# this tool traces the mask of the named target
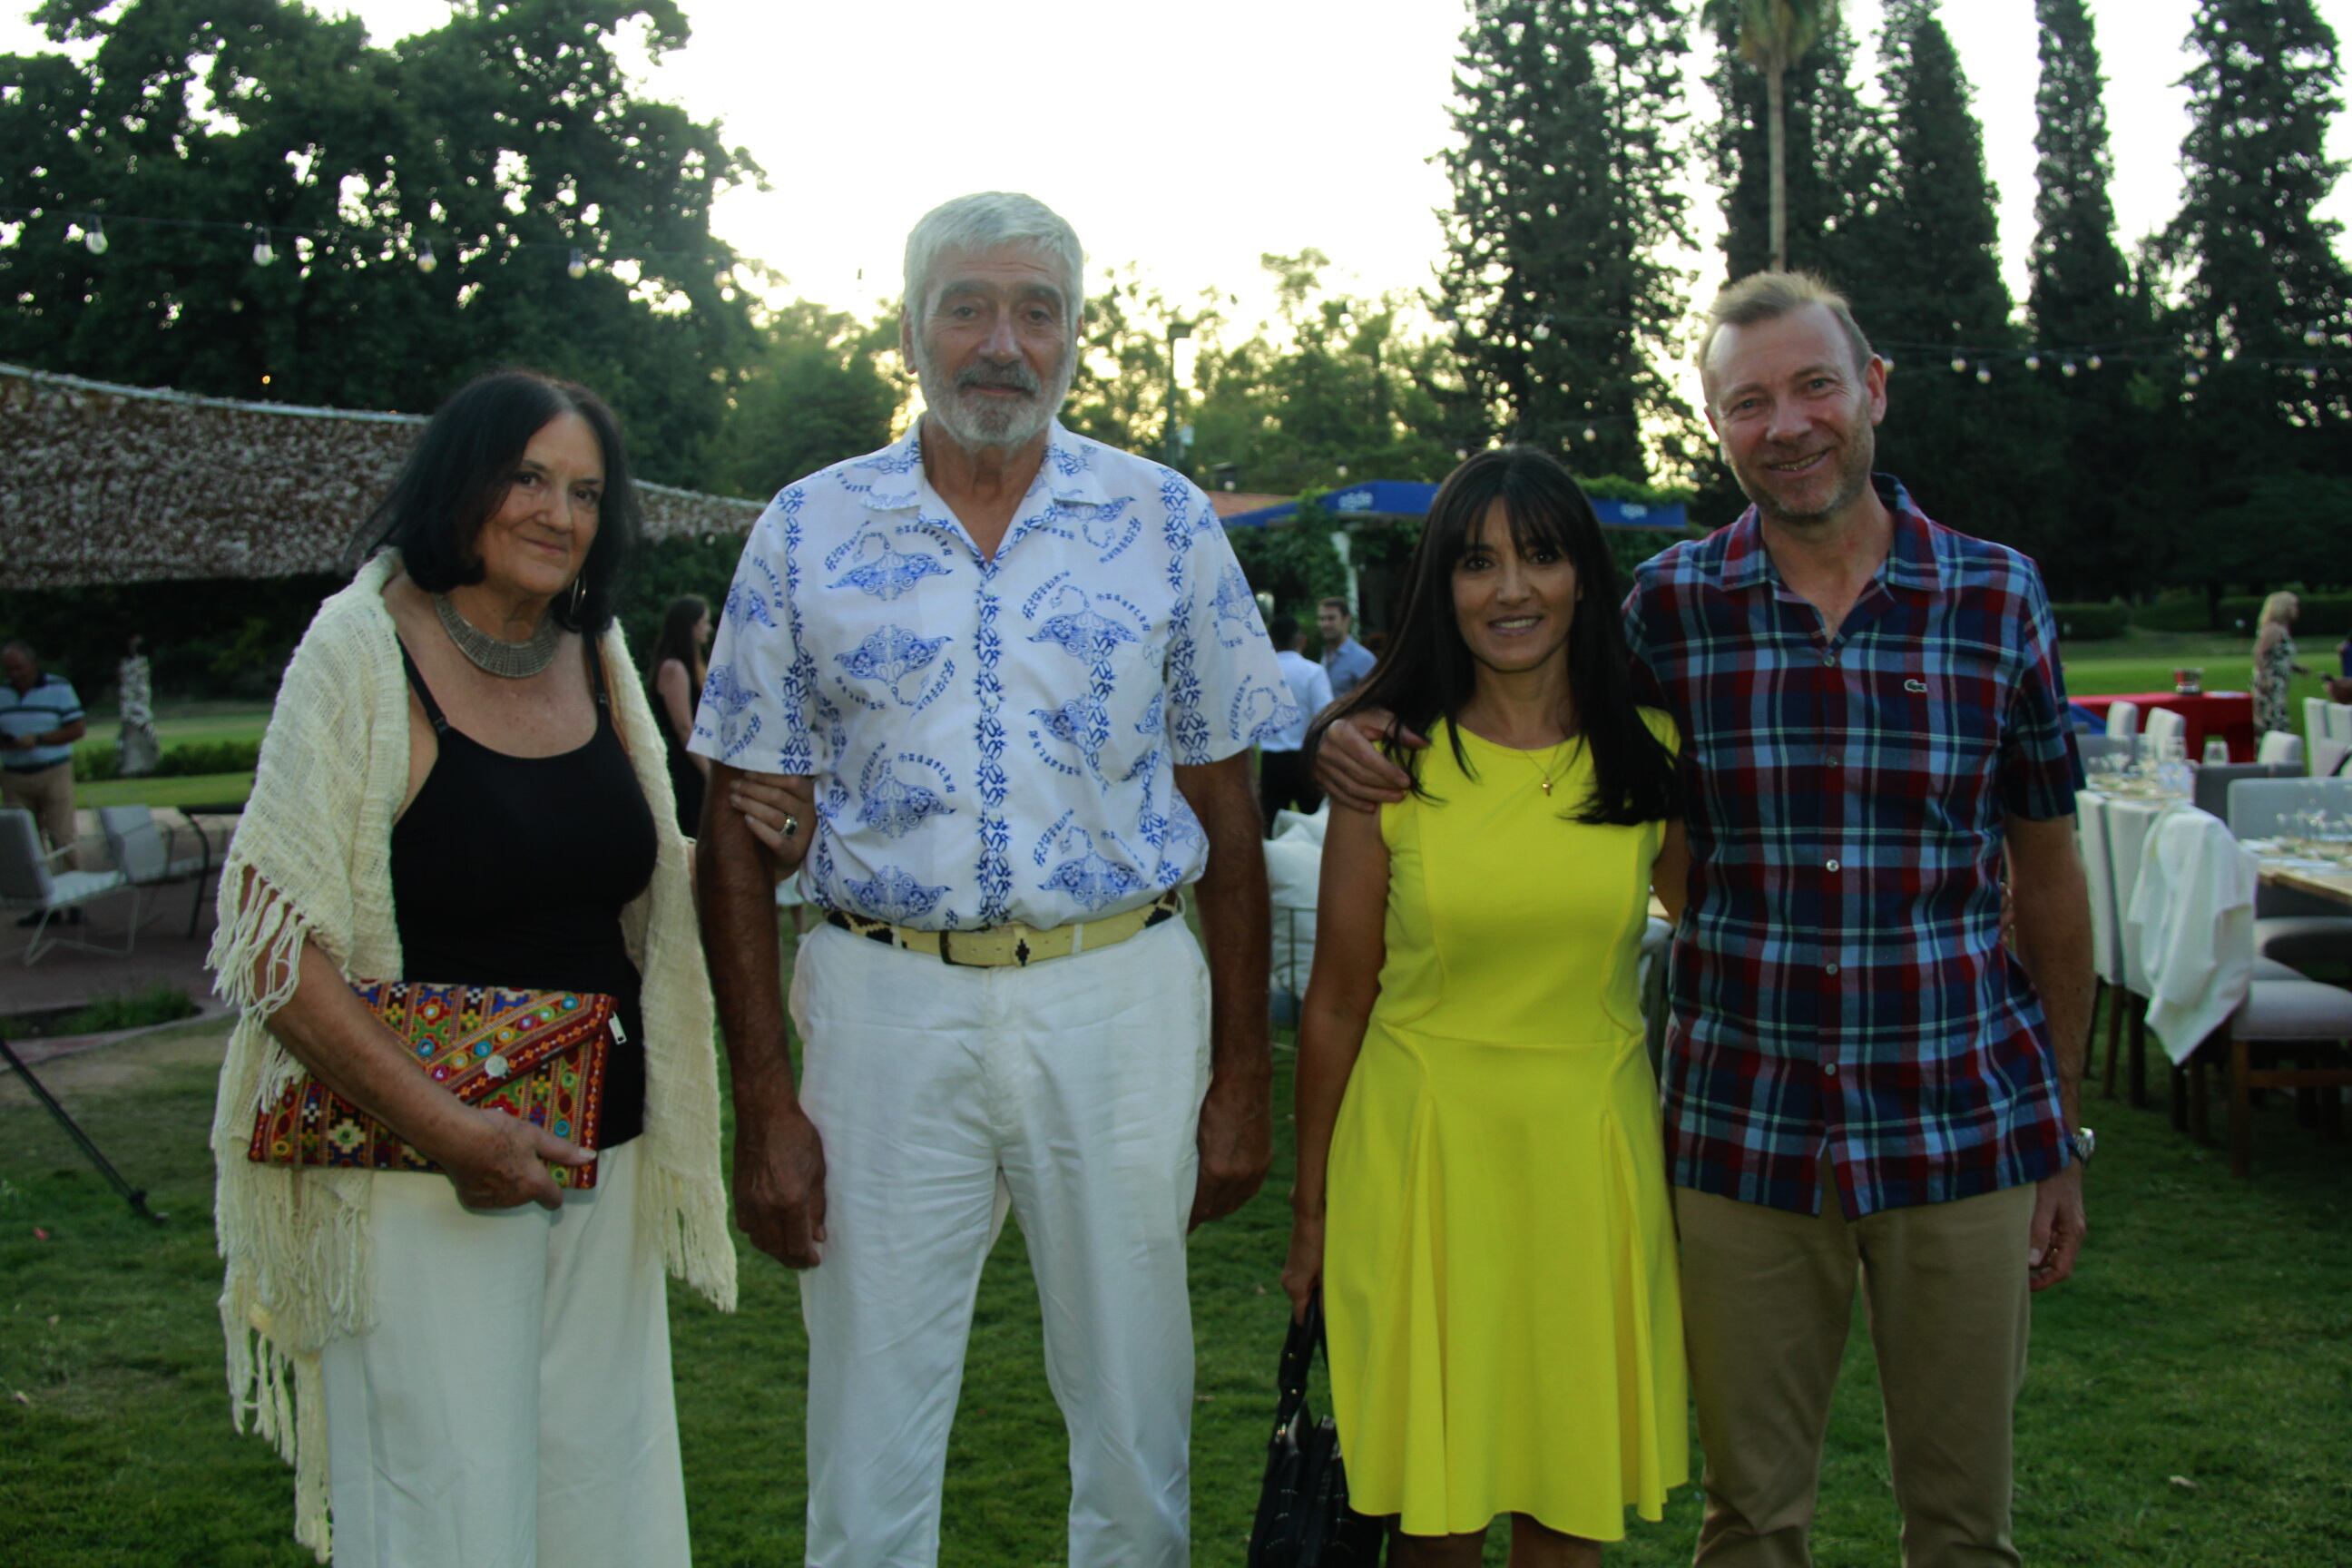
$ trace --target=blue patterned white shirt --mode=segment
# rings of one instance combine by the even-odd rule
[[[821,905],[921,929],[965,930],[1018,921],[1044,928],[1117,913],[1198,878],[1207,859],[1205,835],[1175,787],[1172,769],[1231,757],[1288,718],[1293,704],[1251,593],[1205,494],[1171,470],[1055,426],[1042,468],[993,558],[985,561],[923,474],[918,429],[891,447],[832,467],[782,490],[753,528],[720,617],[691,750],[747,772],[814,775],[818,820],[803,874],[805,891]]]

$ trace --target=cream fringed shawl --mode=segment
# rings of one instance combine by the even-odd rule
[[[212,1138],[217,1170],[215,1229],[226,1272],[221,1303],[234,1420],[242,1431],[248,1411],[296,1469],[296,1537],[325,1561],[329,1552],[328,1472],[320,1355],[330,1339],[367,1330],[373,1299],[367,1217],[371,1173],[264,1167],[246,1158],[256,1109],[300,1068],[267,1030],[267,1019],[291,996],[302,942],[312,940],[355,979],[402,973],[390,876],[390,836],[409,775],[409,699],[393,621],[382,595],[398,563],[386,552],[323,604],[288,668],[260,752],[253,793],[220,876],[217,932],[208,958],[219,994],[239,1010],[224,1064]],[[625,934],[642,975],[647,1084],[637,1210],[669,1272],[731,1310],[736,1272],[723,1184],[712,1003],[701,961],[688,872],[688,844],[677,829],[664,744],[616,626],[603,641],[613,710],[657,828],[657,861],[650,888],[624,911]]]

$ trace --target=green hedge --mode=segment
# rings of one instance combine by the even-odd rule
[[[2117,600],[2103,603],[2054,603],[2051,607],[2063,640],[2075,642],[2110,639],[2122,637],[2129,622],[2130,608]]]
[[[2206,597],[2201,594],[2166,596],[2149,604],[2132,606],[2130,613],[2130,624],[2147,630],[2182,633],[2200,633],[2213,628]]]
[[[257,763],[258,740],[181,743],[163,750],[150,777],[197,776],[253,771]],[[119,777],[120,757],[117,744],[105,742],[76,748],[74,755],[74,774],[79,783],[108,780]]]
[[[2299,615],[2293,630],[2297,637],[2307,642],[2315,637],[2339,637],[2352,630],[2352,595],[2299,594]],[[2231,595],[2221,600],[2219,629],[2242,630],[2250,637],[2255,633],[2263,599],[2260,597]]]

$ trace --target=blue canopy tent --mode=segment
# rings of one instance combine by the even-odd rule
[[[1318,499],[1318,504],[1339,521],[1424,519],[1439,487],[1435,484],[1412,481],[1367,480],[1328,492]],[[1685,508],[1680,504],[1650,504],[1595,499],[1592,505],[1602,527],[1683,531],[1686,527]],[[1223,518],[1225,528],[1263,527],[1294,519],[1300,502],[1293,500]]]

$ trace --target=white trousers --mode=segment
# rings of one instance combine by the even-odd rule
[[[813,1568],[929,1568],[938,1561],[941,1479],[979,1279],[1000,1219],[1000,1182],[1025,1237],[1043,1309],[1046,1374],[1068,1428],[1072,1485],[1068,1552],[1073,1568],[1180,1568],[1189,1561],[1189,1441],[1193,1366],[1184,1247],[1197,1163],[1196,1122],[1208,1081],[1209,989],[1205,963],[1187,927],[1172,920],[1113,947],[1024,968],[961,968],[822,926],[800,944],[791,1005],[804,1052],[802,1099],[824,1143],[828,1239],[800,1285],[809,1344],[807,1563]]]
[[[440,1175],[393,1174],[375,1179],[370,1214],[377,1284],[376,1325],[367,1335],[331,1342],[323,1356],[334,1563],[347,1568],[685,1568],[690,1554],[672,1385],[665,1289],[657,1250],[637,1234],[634,1142],[604,1153],[596,1189],[567,1195],[561,1210],[467,1211]]]

